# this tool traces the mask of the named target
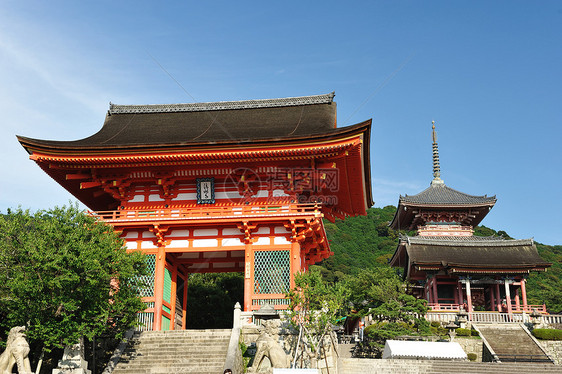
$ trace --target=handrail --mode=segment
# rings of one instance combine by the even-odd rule
[[[211,206],[207,205],[203,206],[175,208],[174,207],[164,208],[123,209],[119,210],[87,212],[92,216],[107,222],[136,221],[148,220],[193,219],[210,219],[218,217],[228,217],[232,218],[268,216],[275,215],[309,215],[322,216],[321,205],[317,204],[261,204],[259,205]]]

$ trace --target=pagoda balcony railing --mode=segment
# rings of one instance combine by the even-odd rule
[[[536,310],[537,312],[546,314],[547,312],[545,304],[539,305],[531,305],[529,304],[525,307],[521,304],[518,306],[515,301],[512,301],[512,313],[520,313],[522,312],[531,313]],[[428,303],[428,307],[429,307],[431,311],[439,312],[440,311],[459,311],[462,305],[466,311],[466,305],[458,304],[431,303]],[[489,311],[493,313],[497,313],[498,312]]]
[[[304,216],[308,217],[312,216],[320,218],[323,217],[320,204],[289,204],[283,205],[263,204],[261,205],[249,205],[219,206],[201,205],[196,207],[180,208],[126,209],[107,211],[103,211],[89,212],[89,214],[108,223],[158,221],[191,220],[211,220],[219,218],[224,219],[231,219],[235,220],[270,217],[293,217]]]
[[[526,313],[516,312],[510,313],[487,311],[477,311],[468,313],[468,319],[473,322],[478,323],[523,323],[532,322],[548,324],[549,325],[562,323],[562,315],[548,314],[541,314],[536,316]],[[428,321],[436,321],[446,323],[451,321],[455,321],[458,316],[458,312],[452,311],[429,311],[425,316]]]

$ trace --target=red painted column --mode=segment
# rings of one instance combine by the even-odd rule
[[[494,285],[490,285],[492,286],[489,286],[491,302],[491,305],[492,311],[496,310],[497,306],[496,304],[495,289]]]
[[[436,308],[439,309],[438,289],[437,286],[437,279],[435,275],[433,278],[432,289],[433,287],[434,303],[436,304]]]
[[[497,309],[500,313],[502,311],[501,296],[500,292],[499,283],[497,283],[496,282],[495,287],[497,298]]]
[[[459,307],[460,310],[460,307],[464,302],[463,292],[462,287],[462,283],[459,281],[457,281],[457,295]]]
[[[162,313],[163,299],[164,277],[166,259],[165,248],[164,246],[159,246],[157,256],[156,254],[155,269],[154,295],[155,299],[153,331],[160,331],[162,324]]]
[[[244,311],[249,311],[251,310],[253,290],[254,279],[253,274],[253,267],[254,258],[251,243],[245,243],[245,264],[244,287]]]
[[[521,289],[522,295],[523,309],[524,311],[528,311],[527,297],[526,292],[526,279],[522,279],[521,282]]]
[[[520,302],[519,291],[520,287],[515,289],[515,297],[516,311],[518,312],[522,311],[520,309]]]

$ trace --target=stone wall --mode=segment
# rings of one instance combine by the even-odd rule
[[[537,340],[551,358],[554,359],[556,365],[562,365],[562,341]]]
[[[460,337],[456,336],[453,342],[459,343],[466,354],[475,353],[477,356],[476,362],[482,362],[483,343],[482,339],[470,337]]]

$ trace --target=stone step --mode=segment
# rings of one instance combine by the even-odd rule
[[[150,332],[135,333],[115,369],[113,374],[146,374],[193,373],[207,374],[222,372],[228,346],[230,340],[231,330],[186,330],[182,331]]]
[[[464,361],[426,360],[398,360],[364,359],[342,359],[339,374],[369,374],[373,373],[382,374],[392,374],[396,373],[413,374],[443,374],[447,373],[470,374],[486,374],[490,373],[499,374],[516,374],[524,373],[535,374],[542,373],[549,374],[562,373],[562,367],[551,364],[535,363],[480,363]]]

